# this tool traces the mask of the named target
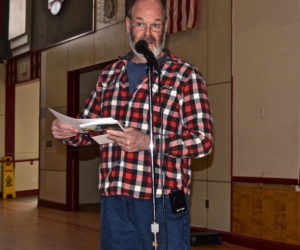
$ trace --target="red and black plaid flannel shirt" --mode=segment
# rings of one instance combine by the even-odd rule
[[[210,153],[212,149],[212,119],[210,107],[207,97],[205,84],[196,68],[166,52],[164,58],[160,64],[161,70],[160,94],[158,83],[158,75],[154,71],[153,82],[153,128],[156,147],[154,156],[157,197],[161,196],[162,188],[160,176],[163,170],[164,193],[168,194],[173,187],[183,188],[185,193],[189,193],[191,180],[191,158],[197,158],[202,157]],[[132,127],[140,130],[145,133],[149,134],[148,76],[144,77],[134,92],[130,95],[128,76],[126,72],[126,67],[129,59],[128,55],[107,67],[101,74],[97,84],[86,103],[80,115],[81,118],[88,118],[111,117],[123,123],[127,127]],[[103,196],[116,195],[123,195],[146,199],[152,197],[150,150],[130,153],[124,151],[114,143],[100,145],[99,187]],[[87,134],[77,134],[79,135],[64,141],[68,144],[75,146],[90,144],[94,142]],[[163,153],[163,165],[161,169],[160,154],[160,148],[161,144]],[[160,112],[164,113],[162,121]],[[159,134],[162,125],[162,135]]]

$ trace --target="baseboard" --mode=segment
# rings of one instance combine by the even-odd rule
[[[26,196],[37,195],[39,194],[39,190],[37,189],[33,190],[28,190],[20,191],[16,191],[16,195],[17,197],[20,196]]]
[[[217,245],[222,244],[222,234],[218,232],[191,232],[190,240],[191,244],[191,246],[195,246],[210,245]]]
[[[38,199],[38,206],[50,207],[51,208],[62,210],[67,210],[67,208],[66,204],[58,203],[54,202],[41,199]]]
[[[229,232],[213,230],[211,229],[192,226],[191,227],[191,232],[218,232],[222,234],[222,241],[246,247],[253,248],[257,250],[272,250],[276,249],[285,250],[300,250],[300,245],[296,245],[284,243],[273,241],[256,238]]]
[[[33,189],[35,190],[28,190],[16,191],[16,197],[27,196],[37,195],[39,194],[39,190],[37,189]],[[3,197],[3,192],[0,192],[0,197]]]

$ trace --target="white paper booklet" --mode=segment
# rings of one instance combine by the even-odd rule
[[[104,133],[104,134],[92,136],[93,139],[99,144],[110,143],[114,141],[110,141],[112,140],[107,139],[105,132],[106,129],[112,129],[116,130],[125,131],[121,124],[116,120],[110,117],[103,118],[87,119],[78,119],[67,116],[60,113],[50,108],[49,107],[49,111],[58,119],[64,123],[65,123],[81,131],[81,133],[86,133],[97,132]]]

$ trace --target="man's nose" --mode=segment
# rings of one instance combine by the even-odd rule
[[[149,35],[151,32],[151,27],[152,26],[148,25],[145,27],[144,34]]]

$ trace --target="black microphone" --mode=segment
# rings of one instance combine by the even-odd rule
[[[160,74],[160,70],[156,59],[153,53],[149,50],[148,43],[144,40],[139,40],[135,45],[135,49],[137,53],[143,54],[146,59],[148,63],[155,67],[155,68]]]

